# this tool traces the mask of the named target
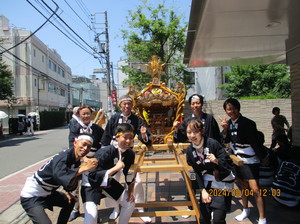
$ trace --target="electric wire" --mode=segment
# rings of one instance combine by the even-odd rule
[[[9,51],[5,52],[8,53],[17,59],[22,62],[26,65],[31,68],[38,73],[40,73],[36,75],[40,75],[39,74],[44,77],[50,80],[59,85],[61,86],[59,87],[62,87],[66,88],[67,86],[67,85],[53,78],[47,74],[37,69],[20,58],[11,52]],[[26,69],[28,69],[28,68],[18,63],[19,65],[20,66]],[[0,47],[6,50],[6,48],[4,48],[4,47],[0,45]]]
[[[58,19],[72,31],[78,38],[90,48],[93,52],[98,54],[98,52],[96,52],[94,48],[89,45],[86,41],[73,30],[61,17],[55,13]],[[49,8],[49,6],[44,0],[40,0],[53,12],[54,12],[50,6]],[[52,1],[56,6],[57,4],[56,2],[52,0]]]
[[[86,23],[78,14],[73,8],[67,1],[68,0],[64,0],[64,1],[74,13],[89,29],[95,32],[91,27],[91,26]]]
[[[56,84],[59,84],[60,87],[65,88],[67,89],[68,87],[69,86],[65,84],[58,81],[54,79],[48,75],[37,69],[25,62],[21,59],[17,57],[17,56],[10,52],[7,53],[9,53],[14,57],[22,62],[26,65],[30,67],[35,71],[39,73],[37,76],[41,75],[43,77],[51,81]],[[16,62],[19,66],[27,70],[28,70],[28,67],[25,66],[20,64],[19,62]],[[69,87],[71,89],[73,89],[80,90],[81,88],[70,86]],[[4,57],[13,62],[15,61],[5,55],[3,55]],[[83,88],[84,90],[84,91],[89,89]],[[89,90],[92,91],[96,91],[94,90]],[[0,47],[4,48],[1,46],[0,46]]]
[[[55,13],[52,13],[52,14],[42,25],[27,37],[26,38],[15,45],[4,51],[0,52],[0,54],[2,54],[18,46],[27,40],[36,33],[55,15]],[[59,8],[57,7],[55,11],[56,12],[57,12]]]
[[[56,25],[51,21],[49,21],[50,23],[70,40],[79,47],[86,52],[91,55],[94,56],[94,54],[86,49],[86,48],[82,46],[78,43],[73,40],[63,31]],[[41,11],[37,8],[28,0],[26,0],[30,5],[44,17],[47,18]]]
[[[91,14],[88,9],[82,1],[78,0],[76,0],[77,4],[81,9],[86,16],[90,19],[90,16]]]

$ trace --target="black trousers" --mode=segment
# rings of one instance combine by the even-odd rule
[[[68,221],[71,212],[74,206],[75,201],[73,199],[70,204],[65,194],[62,192],[55,191],[45,199],[45,204],[43,205],[39,205],[32,207],[26,211],[28,215],[34,224],[50,224],[52,223],[45,211],[45,206],[46,204],[47,208],[52,208],[53,206],[57,206],[62,208],[59,215],[57,220],[57,224],[66,224]]]
[[[231,202],[232,196],[230,195],[223,196],[219,195],[220,196],[211,196],[212,200],[212,202],[207,204],[202,202],[201,198],[201,196],[199,201],[200,213],[200,223],[203,224],[211,224],[211,220],[212,218],[214,224],[226,224],[226,214],[229,210],[231,206]]]
[[[226,216],[226,210],[222,209],[216,208],[211,207],[209,204],[204,204],[200,199],[200,223],[203,224],[211,224],[211,219],[213,219],[213,224],[226,224],[226,220],[225,222]],[[213,213],[213,217],[211,217],[212,211]]]

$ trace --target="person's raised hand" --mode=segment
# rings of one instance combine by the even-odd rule
[[[181,124],[181,122],[179,121],[175,121],[173,124],[173,126],[175,130],[175,132],[177,132]]]
[[[226,119],[226,115],[225,114],[223,118],[219,116],[219,119],[221,123],[220,124],[221,126],[224,130],[225,131],[229,130],[228,129],[228,124]]]

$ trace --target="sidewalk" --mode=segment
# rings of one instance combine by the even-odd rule
[[[1,198],[0,205],[0,224],[26,224],[31,222],[19,202],[19,194],[27,176],[30,176],[35,170],[39,168],[44,161],[40,162],[15,174],[7,177],[0,180],[0,194]],[[185,201],[186,186],[182,175],[177,172],[156,172],[154,173],[141,173],[141,177],[143,182],[146,201],[149,202]],[[271,197],[265,197],[266,213],[268,224],[280,224],[285,223],[294,224],[299,223],[300,217],[299,207],[295,208],[291,208],[285,207],[279,204]],[[258,213],[255,201],[253,197],[250,198],[249,205],[251,212],[250,217],[242,222],[238,222],[233,218],[240,213],[242,207],[241,202],[241,198],[237,197],[232,200],[232,212],[228,214],[226,218],[227,224],[239,223],[248,224],[257,223],[258,217]],[[195,216],[185,219],[180,216],[174,216],[170,217],[151,217],[153,223],[173,223],[196,224]],[[108,220],[108,216],[112,212],[112,208],[106,208],[105,204],[103,199],[98,207],[99,216],[103,219],[103,223],[111,224],[116,222]],[[60,208],[55,207],[53,212],[46,210],[53,223],[56,223]],[[80,210],[81,216],[69,223],[76,224],[83,223],[83,207],[81,203]],[[129,223],[143,223],[140,218],[132,217]],[[184,210],[188,207],[171,207],[167,210]],[[155,208],[150,208],[144,211],[155,211]],[[11,206],[7,201],[7,200],[11,200]],[[8,209],[4,207],[8,205]],[[166,152],[165,156],[168,156]]]

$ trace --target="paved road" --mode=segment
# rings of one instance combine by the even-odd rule
[[[24,223],[21,221],[26,221],[26,215],[19,202],[18,203],[20,192],[27,177],[30,176],[50,158],[57,153],[67,148],[68,144],[68,127],[62,127],[55,129],[36,132],[34,136],[30,136],[26,135],[22,136],[12,136],[8,139],[0,141],[0,151],[1,155],[0,160],[0,216],[0,224],[15,223]],[[25,214],[25,219],[21,217],[24,216]]]
[[[37,162],[50,157],[68,147],[68,130],[67,126],[61,128],[38,132],[33,136],[26,135],[20,136],[19,135],[7,140],[0,141],[0,179],[5,177],[28,166],[33,164]]]

